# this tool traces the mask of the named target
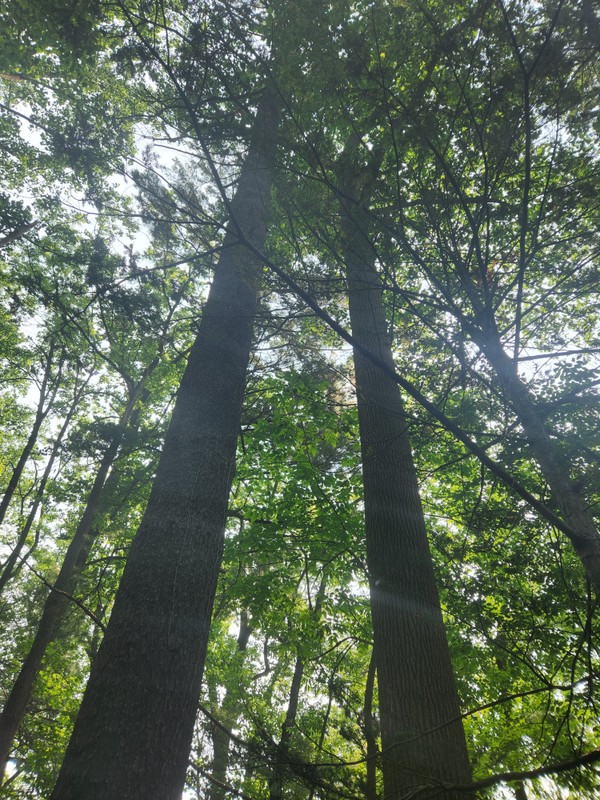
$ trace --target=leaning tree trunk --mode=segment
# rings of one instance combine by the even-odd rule
[[[117,455],[125,429],[130,419],[143,384],[140,381],[121,416],[118,427],[101,460],[82,515],[74,535],[68,547],[59,573],[45,602],[41,618],[32,644],[0,714],[0,784],[3,777],[14,739],[25,715],[48,646],[53,640],[70,604],[70,599],[95,539],[93,526],[108,475]]]
[[[561,516],[573,531],[570,540],[583,565],[587,576],[596,594],[600,599],[600,536],[594,519],[579,489],[569,475],[569,464],[559,455],[546,427],[544,413],[538,407],[535,399],[520,377],[515,362],[504,352],[499,335],[495,331],[487,335],[473,336],[476,342],[497,374],[505,395],[512,405],[518,417],[530,448],[552,493],[553,502],[560,510]]]
[[[394,800],[411,796],[420,786],[419,799],[435,796],[439,800],[461,797],[460,793],[443,789],[443,784],[469,784],[471,776],[457,693],[433,570],[403,404],[397,385],[361,352],[355,349],[354,358],[363,468],[366,538],[375,652],[378,676],[385,797]],[[356,206],[344,213],[342,230],[347,276],[352,333],[357,343],[393,368],[393,360],[382,301],[382,288],[374,265],[375,254],[367,238],[367,221]]]
[[[23,563],[24,558],[20,558],[40,506],[44,497],[44,493],[56,459],[60,451],[63,439],[76,411],[87,382],[86,380],[75,392],[73,401],[54,440],[48,460],[41,479],[36,491],[34,500],[13,549],[3,565],[0,574],[0,596],[9,582],[19,570]],[[0,756],[0,776],[2,768],[1,754]]]
[[[0,525],[3,522],[9,506],[17,487],[26,464],[36,444],[41,427],[51,407],[59,387],[59,379],[57,378],[50,392],[50,397],[48,398],[49,387],[51,380],[51,376],[55,346],[51,345],[41,385],[39,399],[31,431],[27,441],[14,468],[3,496],[0,502]]]
[[[252,142],[240,176],[222,254],[178,394],[148,505],[130,552],[105,637],[97,655],[52,800],[176,800],[182,793],[194,726],[218,574],[221,561],[229,491],[232,481],[261,265],[238,235],[260,248],[264,240],[271,193],[271,160],[277,128],[278,108],[275,92],[267,89],[258,108]]]

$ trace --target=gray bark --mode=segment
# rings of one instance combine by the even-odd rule
[[[397,385],[357,349],[354,356],[362,454],[367,555],[370,582],[375,655],[378,676],[382,742],[382,762],[386,799],[399,800],[421,787],[419,797],[457,798],[462,796],[439,785],[468,784],[472,777],[460,714],[460,708],[437,591],[403,405]],[[374,263],[375,255],[368,241],[366,220],[355,207],[343,220],[344,255],[346,261],[352,334],[357,343],[393,368],[393,360],[382,300],[382,291]]]
[[[253,140],[243,167],[232,207],[237,223],[229,223],[225,244],[176,401],[148,505],[130,552],[104,640],[98,653],[52,800],[177,800],[182,792],[194,726],[217,578],[221,560],[228,499],[234,470],[236,449],[261,264],[239,240],[238,231],[257,248],[263,245],[271,194],[271,160],[277,128],[277,104],[274,93],[267,90],[257,112]]]

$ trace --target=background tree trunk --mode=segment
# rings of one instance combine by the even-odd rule
[[[30,456],[37,441],[41,427],[52,405],[60,384],[60,365],[58,376],[52,382],[52,374],[55,346],[51,344],[40,389],[39,399],[31,431],[27,441],[14,468],[10,479],[0,504],[0,525],[3,521],[22,474],[24,468]]]
[[[363,731],[365,736],[367,757],[366,766],[366,779],[365,794],[366,800],[377,800],[377,758],[379,754],[373,709],[373,699],[376,671],[375,656],[373,650],[370,661],[365,686],[363,710]]]
[[[291,681],[287,708],[285,717],[281,727],[281,735],[277,746],[269,780],[269,800],[282,800],[286,773],[290,773],[290,743],[293,729],[297,718],[301,690],[306,664],[299,648],[296,655],[293,675]],[[312,614],[315,620],[320,620],[327,584],[327,576],[323,575],[318,589]]]
[[[269,800],[282,800],[286,772],[290,770],[288,764],[289,756],[289,744],[292,730],[297,714],[301,686],[304,673],[305,664],[299,653],[296,658],[285,719],[281,727],[281,735],[277,747],[269,781]]]
[[[66,553],[58,576],[46,600],[38,628],[32,644],[0,715],[0,777],[3,777],[14,739],[26,713],[36,680],[39,674],[48,645],[52,642],[66,612],[78,579],[85,564],[95,539],[94,525],[106,480],[117,455],[125,429],[133,412],[135,404],[143,385],[140,381],[120,419],[118,428],[105,452],[100,464],[83,513]]]
[[[224,800],[227,793],[226,786],[230,752],[230,738],[229,733],[235,726],[241,711],[241,705],[240,701],[241,687],[237,686],[233,687],[229,686],[226,691],[219,709],[215,709],[224,728],[214,725],[211,730],[211,735],[213,746],[213,759],[211,767],[211,775],[213,780],[208,791],[207,800]],[[252,630],[246,610],[242,610],[240,616],[240,628],[237,643],[239,653],[245,653]]]
[[[51,451],[41,479],[36,491],[34,500],[20,532],[15,546],[3,565],[0,574],[0,596],[4,590],[19,568],[18,562],[30,532],[43,499],[46,486],[63,442],[64,437],[78,406],[88,381],[84,381],[82,385],[75,391],[73,401],[53,442]],[[22,564],[24,559],[20,559]]]
[[[564,520],[577,535],[570,537],[574,549],[581,561],[596,595],[600,598],[600,537],[593,517],[579,489],[571,478],[569,460],[559,455],[546,427],[543,411],[537,407],[536,400],[521,379],[514,361],[506,353],[497,334],[492,333],[487,336],[476,337],[476,341],[496,372],[506,397],[512,405],[519,419],[531,450],[552,493],[552,497]]]

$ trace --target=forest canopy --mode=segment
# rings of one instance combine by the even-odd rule
[[[0,18],[0,797],[63,800],[351,800],[586,799],[600,790],[599,680],[600,510],[599,74],[600,10],[595,0],[169,0],[5,0]]]

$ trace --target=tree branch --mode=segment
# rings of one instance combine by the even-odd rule
[[[62,590],[58,589],[45,578],[41,573],[37,572],[34,568],[29,565],[27,565],[31,572],[48,588],[52,591],[65,597],[71,601],[81,609],[102,631],[104,634],[106,631],[106,627],[102,621],[81,601],[76,598],[72,595]]]

